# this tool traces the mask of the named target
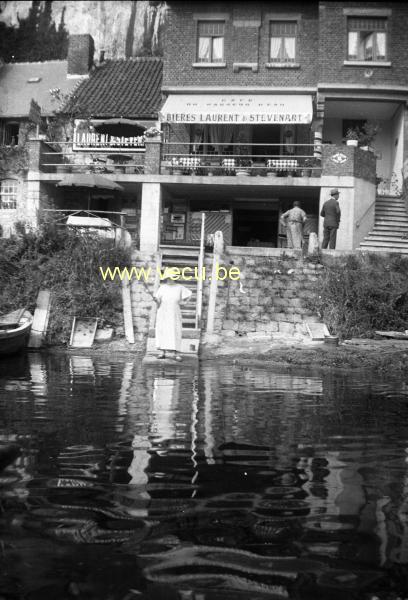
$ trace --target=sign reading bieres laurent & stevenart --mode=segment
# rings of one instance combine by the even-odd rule
[[[291,123],[306,124],[312,122],[313,112],[311,95],[269,95],[261,94],[257,95],[185,94],[175,94],[169,96],[160,112],[160,118],[161,122],[215,124],[232,124],[287,124]]]
[[[122,152],[141,152],[145,151],[145,135],[133,136],[117,136],[106,133],[96,132],[91,124],[87,121],[76,120],[74,128],[73,150],[89,150],[96,151],[119,150]]]

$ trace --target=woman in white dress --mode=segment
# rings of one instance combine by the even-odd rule
[[[156,345],[160,352],[159,358],[166,358],[166,352],[172,352],[174,360],[181,361],[179,354],[181,350],[182,332],[182,319],[180,305],[191,298],[192,292],[166,275],[154,296],[158,306],[155,331],[156,341]]]

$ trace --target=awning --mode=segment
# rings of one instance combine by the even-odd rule
[[[313,115],[312,95],[269,95],[261,94],[257,95],[215,94],[174,94],[169,96],[159,114],[161,122],[177,123],[226,124],[282,124],[295,123],[304,124],[311,123]]]

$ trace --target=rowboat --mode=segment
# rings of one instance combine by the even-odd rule
[[[4,315],[0,316],[0,356],[5,356],[15,354],[23,349],[27,346],[28,341],[33,318],[30,312],[24,309],[20,309]]]

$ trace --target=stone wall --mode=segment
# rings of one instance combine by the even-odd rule
[[[240,255],[234,251],[221,257],[220,264],[228,266],[232,264],[240,269],[241,275],[240,281],[225,280],[218,285],[214,332],[222,337],[269,335],[276,333],[288,335],[307,335],[306,323],[319,321],[319,317],[308,308],[307,302],[313,299],[315,286],[323,266],[303,259],[299,252],[293,251],[286,252],[274,249],[261,249],[265,256],[261,256],[258,248],[259,255]],[[203,311],[203,330],[205,330],[209,295],[208,283],[204,288]],[[206,264],[211,271],[211,263],[207,258]]]

